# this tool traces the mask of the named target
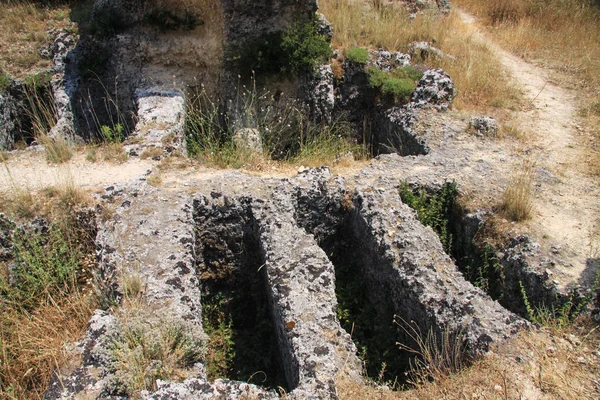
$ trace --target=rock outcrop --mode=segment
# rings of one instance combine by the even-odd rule
[[[335,398],[334,378],[341,372],[361,381],[362,369],[355,346],[337,318],[337,287],[344,260],[329,254],[341,239],[352,247],[345,257],[358,265],[356,279],[366,283],[369,298],[384,319],[388,309],[406,321],[412,321],[425,333],[460,335],[470,356],[486,351],[491,342],[502,340],[527,327],[525,322],[499,305],[462,278],[432,230],[421,225],[412,210],[402,203],[393,183],[385,179],[364,186],[359,180],[357,190],[348,190],[343,178],[335,178],[324,168],[305,172],[292,180],[260,179],[233,172],[216,180],[197,182],[193,191],[159,190],[141,182],[122,188],[108,188],[103,197],[117,205],[115,217],[102,226],[97,236],[101,275],[106,295],[127,309],[128,305],[126,277],[134,273],[143,283],[137,309],[151,327],[165,320],[179,324],[200,341],[205,341],[202,305],[223,290],[242,296],[257,296],[256,289],[265,294],[267,311],[264,317],[272,329],[261,334],[273,335],[274,356],[283,372],[289,398]],[[115,365],[110,345],[119,331],[123,311],[97,311],[90,322],[87,335],[75,349],[83,354],[82,364],[74,373],[56,379],[46,395],[47,400],[83,395],[97,399],[119,395],[121,373]],[[208,380],[204,363],[200,362],[188,368],[187,378],[183,382],[157,381],[155,390],[141,391],[145,399],[233,397],[247,394],[261,398],[276,398],[276,392],[250,383],[226,379]],[[245,307],[255,301],[243,297],[236,301]],[[256,281],[251,292],[243,291],[249,280]],[[406,340],[398,330],[398,340]]]

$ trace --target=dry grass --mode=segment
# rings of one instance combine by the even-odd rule
[[[15,78],[20,78],[50,66],[50,61],[41,59],[38,52],[39,48],[47,44],[50,39],[46,33],[49,29],[66,27],[70,25],[69,16],[69,7],[64,4],[54,5],[46,7],[32,1],[7,0],[0,2],[0,69],[8,73]]]
[[[108,162],[115,164],[121,164],[126,163],[129,157],[123,147],[122,143],[118,143],[108,143],[98,148],[98,152],[102,160]]]
[[[95,265],[94,248],[91,242],[91,233],[77,221],[76,211],[88,201],[87,195],[75,186],[72,179],[57,187],[49,187],[36,193],[16,186],[12,193],[5,194],[0,210],[17,220],[22,219],[29,220],[35,216],[42,216],[48,223],[48,230],[45,234],[28,231],[23,234],[16,231],[12,237],[13,248],[11,256],[13,281],[8,280],[8,264],[0,264],[0,360],[0,399],[42,399],[53,371],[65,365],[69,358],[65,349],[66,344],[74,342],[82,337],[87,323],[96,305],[89,286],[92,269]]]
[[[403,392],[395,392],[382,388],[359,384],[342,375],[336,379],[337,393],[340,399],[356,400],[361,399],[414,399],[427,400],[450,399],[480,399],[495,400],[518,399],[597,399],[600,394],[600,385],[598,379],[600,372],[599,356],[594,353],[600,344],[600,333],[595,322],[580,321],[561,329],[524,332],[498,347],[467,369],[437,381],[418,385],[415,389]]]
[[[506,107],[518,101],[519,93],[511,86],[507,75],[500,65],[495,54],[485,45],[473,39],[455,11],[445,15],[430,13],[419,14],[414,20],[409,19],[408,13],[402,6],[394,5],[380,6],[379,11],[368,2],[354,1],[322,0],[319,4],[322,11],[334,27],[333,45],[340,48],[348,48],[355,45],[376,48],[383,48],[393,51],[409,52],[409,43],[416,41],[429,41],[446,53],[455,57],[431,58],[424,60],[414,60],[430,67],[439,67],[448,72],[454,81],[458,90],[458,95],[454,103],[456,107],[467,110],[487,111],[496,107]]]
[[[534,167],[531,162],[525,161],[520,165],[516,166],[503,194],[501,209],[506,215],[510,219],[514,221],[522,221],[530,218],[533,210],[532,195],[534,172]]]
[[[163,178],[161,174],[159,173],[154,173],[147,178],[147,183],[151,186],[156,187],[160,187],[163,183]]]
[[[2,321],[0,325],[0,399],[42,399],[53,371],[68,361],[67,354],[64,350],[65,343],[73,343],[82,338],[87,322],[96,306],[93,300],[89,295],[82,293],[77,293],[67,299],[50,303],[30,313],[23,313],[9,307],[3,306],[0,310]]]
[[[44,135],[41,136],[39,136],[37,140],[45,147],[47,162],[55,164],[60,164],[65,162],[71,159],[73,155],[72,146],[67,140],[61,137],[58,137],[54,139]]]
[[[144,160],[149,158],[152,159],[159,158],[162,156],[163,152],[163,148],[159,147],[149,147],[145,149],[144,150],[140,156],[141,159]]]
[[[600,79],[600,9],[593,1],[583,0],[492,0],[488,1],[468,0],[456,0],[455,3],[482,17],[487,24],[494,27],[493,34],[505,47],[525,57],[542,61],[547,65],[559,71],[572,75],[581,88],[591,88],[599,96],[598,87]]]
[[[52,220],[60,220],[65,214],[89,205],[91,201],[89,194],[76,185],[71,174],[67,173],[60,184],[56,186],[49,186],[37,191],[30,190],[28,187],[13,181],[11,191],[0,193],[0,210],[12,218],[17,219],[30,219],[37,215],[48,218]]]
[[[502,46],[527,59],[533,60],[551,68],[554,72],[552,80],[577,89],[580,102],[580,114],[585,120],[586,131],[590,134],[583,138],[589,154],[587,158],[588,172],[594,175],[600,175],[600,16],[600,5],[597,1],[587,0],[492,0],[488,1],[468,0],[455,0],[456,4],[479,16],[491,28],[490,33]]]

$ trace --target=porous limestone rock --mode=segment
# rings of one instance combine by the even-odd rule
[[[77,89],[77,82],[80,78],[73,63],[74,59],[73,52],[76,46],[77,41],[73,34],[67,32],[63,32],[58,34],[52,45],[51,51],[53,64],[52,71],[54,75],[51,82],[57,119],[55,126],[51,129],[48,135],[53,138],[63,138],[71,142],[77,139],[75,130],[73,110],[71,101]]]
[[[331,123],[333,118],[333,112],[335,104],[334,85],[334,77],[332,69],[330,65],[320,65],[315,72],[306,85],[306,97],[310,112],[310,116],[313,121]]]
[[[377,154],[396,153],[402,156],[425,154],[429,153],[429,149],[424,139],[418,136],[414,128],[418,118],[416,108],[412,102],[407,105],[400,107],[394,107],[379,115],[376,124],[377,128],[376,141],[378,148],[376,148]]]
[[[221,276],[231,285],[242,284],[222,274],[229,270],[259,274],[268,300],[268,315],[274,327],[278,351],[291,399],[335,398],[334,378],[343,372],[360,382],[361,365],[350,337],[341,327],[336,315],[336,268],[325,250],[330,239],[344,232],[353,232],[344,237],[354,244],[348,256],[360,261],[359,280],[367,282],[370,300],[383,309],[390,308],[406,321],[413,321],[423,330],[441,334],[445,330],[462,335],[471,355],[486,350],[491,342],[501,340],[528,326],[525,322],[503,308],[462,278],[433,231],[419,223],[414,212],[400,201],[395,182],[366,174],[351,184],[359,186],[354,192],[347,191],[345,179],[333,177],[327,168],[308,170],[293,179],[258,178],[234,173],[192,184],[193,190],[153,188],[141,181],[122,187],[108,187],[103,197],[116,205],[116,216],[102,226],[97,238],[101,277],[109,289],[104,291],[118,302],[123,295],[123,273],[138,273],[145,284],[141,300],[156,317],[182,321],[194,327],[198,339],[203,337],[201,288]],[[56,377],[46,399],[56,399],[77,396],[95,399],[113,396],[115,378],[108,344],[118,325],[118,314],[98,311],[91,320],[86,338],[78,345],[84,360],[73,375]],[[184,382],[157,381],[157,391],[143,391],[141,397],[147,399],[192,399],[219,396],[234,398],[247,394],[260,398],[274,398],[277,393],[243,382],[225,380],[207,381],[203,364],[197,364]]]
[[[418,107],[422,107],[426,105],[432,105],[441,110],[447,110],[451,102],[455,95],[455,87],[453,81],[447,73],[440,69],[432,69],[424,72],[412,96],[412,102]]]
[[[243,128],[238,130],[234,133],[233,140],[234,143],[237,147],[249,149],[258,153],[262,153],[263,150],[261,137],[259,129],[249,128]]]
[[[486,116],[475,116],[471,118],[469,126],[476,132],[480,135],[484,136],[488,136],[495,137],[498,131],[498,125],[496,119]]]
[[[20,121],[18,109],[18,102],[8,91],[4,93],[0,93],[0,150],[12,150],[14,147],[15,137],[19,136],[20,128],[19,130]]]
[[[370,61],[366,64],[369,66],[374,66],[383,71],[388,72],[400,68],[405,67],[410,65],[411,60],[411,56],[408,54],[397,52],[391,52],[381,49],[377,50],[373,50],[369,51],[370,57]]]

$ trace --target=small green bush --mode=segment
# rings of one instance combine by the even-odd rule
[[[458,195],[458,191],[457,182],[446,182],[439,191],[431,194],[422,189],[415,193],[406,182],[401,185],[400,190],[400,195],[402,202],[417,211],[418,218],[421,223],[431,227],[438,235],[446,252],[450,253],[452,248],[452,240],[450,216]]]
[[[417,81],[422,77],[422,73],[414,68],[408,66],[386,72],[376,67],[370,67],[366,69],[368,75],[369,83],[371,87],[380,89],[382,94],[393,98],[394,102],[400,101],[405,102],[409,100],[416,87]]]
[[[110,387],[111,394],[125,394],[136,398],[140,390],[156,390],[156,379],[167,379],[181,381],[188,377],[188,370],[196,363],[201,361],[205,352],[204,343],[197,338],[191,327],[178,321],[162,320],[149,322],[147,316],[142,314],[126,316],[120,319],[115,335],[111,338],[110,347],[110,368],[116,376]]]
[[[360,64],[366,64],[369,59],[369,54],[367,49],[365,48],[353,46],[345,50],[345,57],[346,61],[355,63]]]
[[[378,88],[382,86],[389,77],[389,73],[387,73],[378,68],[373,66],[366,69],[368,75],[369,81],[369,85],[374,88]]]
[[[331,47],[326,37],[317,32],[316,23],[313,21],[304,25],[298,24],[293,26],[282,32],[268,34],[256,39],[252,39],[240,44],[228,46],[225,50],[226,65],[229,69],[247,77],[253,73],[260,74],[270,74],[274,73],[293,74],[311,73],[319,63],[326,62],[332,54]]]
[[[56,225],[45,232],[35,232],[16,230],[13,236],[14,267],[11,272],[10,281],[0,275],[0,298],[18,309],[32,310],[43,304],[51,298],[58,298],[73,291],[79,279],[90,271],[82,271],[83,245],[74,234]]]
[[[105,125],[101,126],[101,134],[104,140],[109,143],[121,143],[124,139],[124,127],[122,123],[117,123],[112,127]]]
[[[409,100],[416,86],[412,80],[405,78],[388,78],[383,84],[381,88],[383,94],[388,95],[393,97],[395,102],[400,101],[405,101]]]
[[[312,72],[318,63],[327,61],[332,54],[332,49],[326,37],[317,33],[317,27],[315,21],[302,25],[297,25],[285,31],[282,37],[281,48],[288,61],[283,67],[283,72],[291,72],[295,74],[306,73]]]

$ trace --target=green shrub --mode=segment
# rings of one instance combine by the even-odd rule
[[[346,61],[355,63],[360,64],[366,64],[369,59],[369,54],[367,49],[365,48],[353,46],[345,50],[345,57]]]
[[[31,310],[43,304],[51,298],[61,298],[75,289],[79,280],[91,273],[81,268],[84,259],[86,243],[78,235],[78,230],[73,227],[65,228],[53,225],[47,231],[35,232],[20,230],[16,230],[13,237],[14,266],[11,271],[11,280],[0,276],[0,298],[17,309]]]
[[[408,183],[403,183],[400,188],[400,195],[402,202],[415,210],[419,220],[422,224],[432,227],[434,231],[438,234],[446,252],[450,254],[452,247],[452,240],[450,216],[458,195],[457,183],[454,181],[445,183],[440,190],[433,193],[420,189],[417,193],[413,192]]]
[[[126,314],[121,318],[115,335],[111,338],[110,349],[111,362],[110,367],[116,377],[110,387],[111,394],[124,394],[135,397],[142,390],[156,390],[156,379],[182,381],[188,377],[188,370],[196,363],[202,360],[204,353],[204,343],[196,338],[192,328],[180,322],[165,320],[149,322],[147,316],[142,314],[133,315]]]
[[[416,83],[422,77],[422,73],[413,67],[408,66],[386,72],[374,66],[366,69],[371,87],[380,89],[383,94],[393,98],[395,102],[401,101],[405,102],[409,100],[416,87]]]
[[[382,86],[389,77],[389,73],[385,72],[378,68],[373,66],[366,69],[368,76],[369,81],[369,85],[374,88],[378,88]]]
[[[326,62],[332,56],[332,50],[326,36],[318,34],[315,20],[305,25],[296,25],[283,33],[281,47],[288,61],[287,65],[284,65],[283,71],[298,74],[305,72],[312,72],[318,63]]]
[[[325,35],[318,34],[315,21],[303,25],[299,24],[295,25],[282,32],[268,34],[256,39],[249,40],[241,44],[227,47],[225,51],[226,64],[228,68],[246,77],[254,72],[258,74],[267,73],[275,73],[294,74],[311,73],[319,63],[326,62],[332,54],[331,47]]]
[[[104,125],[100,127],[101,134],[104,140],[109,143],[121,143],[124,139],[124,127],[122,123],[117,123],[111,128],[110,126]]]
[[[405,78],[389,78],[382,84],[381,90],[384,95],[388,95],[393,97],[395,102],[400,101],[408,101],[410,97],[415,89],[416,85],[412,80]]]

